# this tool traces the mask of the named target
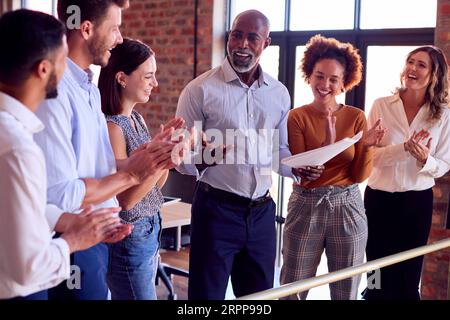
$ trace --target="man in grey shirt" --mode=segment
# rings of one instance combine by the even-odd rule
[[[285,86],[262,71],[258,61],[264,49],[270,45],[269,20],[256,9],[240,13],[234,21],[227,44],[228,55],[222,65],[205,73],[189,83],[182,93],[178,102],[177,115],[185,119],[188,126],[201,126],[208,139],[214,138],[215,144],[225,143],[234,146],[227,148],[225,161],[208,161],[211,155],[204,152],[199,156],[206,156],[201,163],[191,164],[185,163],[177,168],[181,173],[195,175],[199,181],[194,197],[192,209],[189,290],[189,299],[224,299],[230,274],[235,295],[240,296],[273,287],[276,240],[275,233],[275,204],[268,191],[272,183],[272,169],[285,176],[292,176],[289,168],[280,165],[279,160],[290,155],[287,142],[287,118],[290,107],[290,97]]]

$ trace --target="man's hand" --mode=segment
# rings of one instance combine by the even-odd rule
[[[120,220],[117,215],[121,208],[105,208],[94,210],[92,205],[90,205],[79,214],[74,216],[68,224],[66,230],[62,235],[61,238],[65,239],[69,246],[71,253],[77,251],[85,250],[111,237],[117,228],[121,226]]]
[[[235,147],[232,145],[223,145],[215,146],[203,139],[202,144],[202,151],[199,155],[201,158],[201,164],[196,164],[197,170],[201,171],[209,167],[215,166],[220,163],[224,163],[227,153]]]
[[[309,166],[302,168],[294,168],[293,167],[292,172],[294,175],[306,180],[311,181],[317,180],[322,174],[325,168],[322,164],[318,166]]]

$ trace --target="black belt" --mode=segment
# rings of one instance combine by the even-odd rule
[[[204,182],[199,182],[198,187],[200,189],[204,192],[218,200],[225,200],[225,201],[251,208],[257,207],[266,203],[272,199],[268,190],[265,195],[261,197],[254,199],[246,198],[230,192],[215,188]]]

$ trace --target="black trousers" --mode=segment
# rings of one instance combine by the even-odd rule
[[[419,191],[396,192],[392,193],[376,190],[366,187],[364,200],[368,222],[368,241],[366,250],[367,260],[370,261],[403,251],[426,245],[430,231],[433,206],[433,193],[431,188],[426,190]],[[393,300],[397,299],[410,300],[420,300],[419,285],[423,261],[423,256],[415,258],[380,269],[380,279],[381,288],[366,289],[362,297],[367,300]]]
[[[191,244],[189,262],[189,275],[188,298],[192,300],[224,300],[227,286],[230,275],[234,293],[238,297],[273,287],[276,249],[275,216],[275,204],[270,197],[265,201],[254,206],[245,205],[245,198],[224,191],[212,190],[203,190],[201,182],[197,187],[192,206],[191,231]]]

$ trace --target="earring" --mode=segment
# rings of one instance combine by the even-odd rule
[[[121,85],[124,90],[126,87],[126,83],[122,82]]]

